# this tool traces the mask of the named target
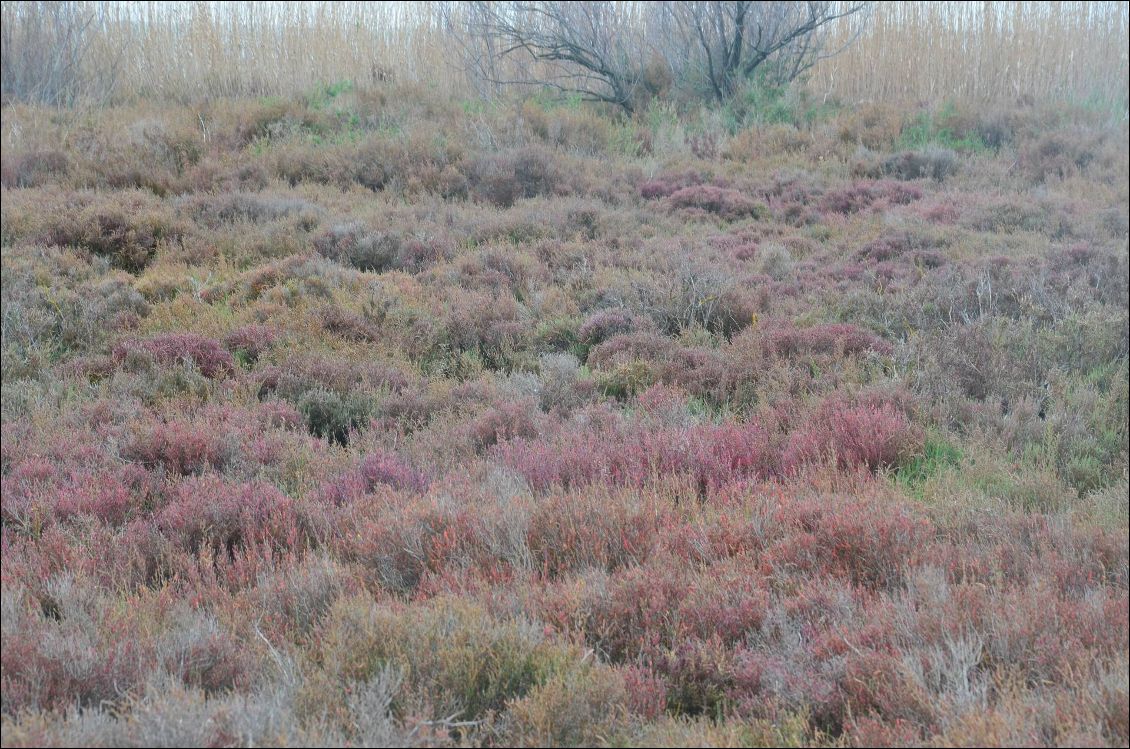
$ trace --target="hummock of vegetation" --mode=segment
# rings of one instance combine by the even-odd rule
[[[1127,121],[1118,113],[1004,98],[995,105],[839,105],[801,89],[749,85],[723,105],[678,108],[660,98],[628,114],[567,99],[465,98],[399,81],[319,86],[300,96],[234,97],[180,104],[142,97],[92,110],[5,102],[0,198],[3,318],[0,478],[3,745],[614,745],[1127,745],[1130,655],[1127,427],[1130,398]]]

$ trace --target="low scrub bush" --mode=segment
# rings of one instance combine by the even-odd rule
[[[25,188],[30,187],[38,187],[53,181],[62,181],[67,175],[70,163],[66,152],[55,150],[39,150],[12,154],[6,151],[0,170],[0,183],[5,187]]]
[[[868,209],[879,210],[891,205],[903,205],[911,203],[921,198],[923,194],[920,189],[897,182],[885,180],[878,181],[858,181],[847,187],[837,190],[827,192],[820,201],[821,209],[827,212],[842,214],[854,214]]]
[[[253,363],[266,353],[270,351],[279,338],[278,332],[269,326],[258,324],[250,324],[234,329],[223,338],[223,345],[239,360],[246,363]]]
[[[894,348],[881,338],[855,325],[843,323],[818,325],[802,328],[786,324],[782,325],[767,324],[762,335],[764,349],[767,355],[788,357],[802,355],[854,355],[871,352],[881,355],[890,355]]]
[[[851,403],[835,397],[822,404],[806,425],[792,434],[781,460],[787,470],[799,470],[808,464],[832,457],[841,468],[850,469],[862,466],[872,471],[896,466],[921,452],[922,436],[900,409],[889,403]]]
[[[170,365],[187,362],[196,368],[201,374],[210,379],[217,379],[231,373],[234,368],[234,358],[216,340],[191,333],[166,333],[147,338],[127,340],[115,346],[113,353],[114,360],[120,365],[132,355],[149,355],[160,365]]]
[[[702,175],[694,171],[666,173],[652,179],[642,182],[639,187],[639,193],[644,199],[666,198],[677,192],[688,188],[702,185],[707,180]]]
[[[48,229],[45,240],[52,244],[77,247],[106,258],[116,267],[136,273],[149,264],[162,245],[178,242],[184,236],[184,228],[178,224],[170,210],[158,201],[143,193],[127,193],[117,200],[108,199],[94,202],[72,214],[61,216]]]
[[[198,424],[179,421],[145,428],[123,449],[124,459],[137,461],[148,468],[161,468],[174,475],[199,474],[208,469],[223,470],[234,458],[234,446],[221,435],[206,431]]]
[[[404,239],[398,234],[394,233],[370,231],[363,223],[336,224],[314,240],[314,247],[324,257],[363,271],[381,272],[395,268],[398,264],[403,249]]]
[[[554,195],[563,184],[562,169],[552,151],[536,147],[527,148],[480,157],[470,164],[468,177],[472,195],[492,205],[504,208],[511,207],[517,200]]]
[[[195,105],[139,99],[76,111],[4,102],[0,215],[3,389],[0,393],[0,550],[3,560],[0,714],[4,746],[169,745],[1126,745],[1128,556],[1126,486],[1130,395],[1125,134],[1117,116],[1042,104],[943,107],[933,111],[808,100],[802,88],[745,87],[722,109],[639,104],[627,118],[569,100],[459,101],[377,69],[288,99],[244,99],[236,89]],[[4,6],[4,29],[46,11]],[[671,86],[660,66],[644,77],[659,90]]]
[[[733,221],[745,218],[767,218],[768,208],[750,198],[738,190],[711,185],[696,185],[680,189],[670,194],[667,199],[674,209],[686,209],[713,214],[727,221]]]
[[[332,391],[320,388],[314,388],[304,392],[297,401],[296,406],[306,422],[307,427],[312,434],[319,437],[341,445],[348,444],[351,431],[359,429],[367,424],[371,411],[370,403],[363,395],[353,394],[343,397]]]
[[[853,171],[859,176],[875,179],[886,177],[902,180],[930,179],[940,182],[955,173],[958,168],[958,156],[952,149],[939,147],[928,147],[919,151],[906,151],[888,156],[880,160],[866,161],[857,164]]]

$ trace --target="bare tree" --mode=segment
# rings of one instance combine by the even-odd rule
[[[440,22],[445,33],[444,38],[452,42],[455,48],[448,50],[448,54],[454,56],[454,64],[466,74],[481,96],[487,97],[501,92],[503,75],[499,72],[500,58],[497,37],[486,33],[487,19],[482,16],[489,9],[486,3],[480,2],[463,3],[459,2],[445,2],[440,5]]]
[[[828,54],[824,45],[826,28],[835,21],[863,10],[867,3],[799,2],[755,2],[748,0],[671,0],[659,3],[575,2],[479,2],[462,5],[464,66],[473,76],[496,87],[513,84],[553,87],[561,91],[581,94],[585,99],[616,104],[631,112],[640,100],[658,92],[652,62],[662,59],[672,77],[692,87],[703,86],[715,100],[729,99],[741,82],[767,70],[775,82],[789,82]]]
[[[866,3],[800,2],[754,2],[747,0],[702,0],[665,3],[666,10],[671,16],[674,26],[698,48],[690,66],[698,67],[713,96],[721,101],[728,98],[740,83],[768,67],[770,77],[776,84],[791,81],[825,56],[824,32],[831,23],[864,10]]]
[[[647,4],[598,2],[594,0],[581,0],[573,2],[476,2],[445,10],[445,17],[451,19],[460,11],[466,14],[461,20],[467,33],[460,40],[465,68],[475,76],[494,86],[521,85],[553,88],[564,93],[577,94],[586,100],[610,103],[631,111],[649,86],[644,73],[651,54],[640,31],[640,16],[648,12]]]

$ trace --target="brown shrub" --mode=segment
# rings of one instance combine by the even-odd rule
[[[146,193],[132,192],[96,200],[75,214],[53,217],[53,224],[49,226],[46,239],[53,244],[79,247],[109,259],[114,266],[136,273],[144,268],[152,259],[161,245],[180,241],[185,234],[185,228],[176,221],[170,208]]]
[[[468,166],[468,177],[472,194],[478,199],[503,208],[512,206],[517,200],[556,194],[562,180],[561,170],[552,151],[537,147],[529,147],[475,158]]]

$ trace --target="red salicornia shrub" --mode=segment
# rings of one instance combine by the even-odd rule
[[[905,205],[922,198],[923,194],[922,190],[915,186],[888,180],[879,181],[858,181],[846,187],[826,193],[820,203],[822,210],[832,213],[851,214],[874,208],[880,208],[890,205]]]
[[[672,207],[682,209],[695,209],[717,215],[726,220],[735,220],[763,215],[768,212],[764,206],[737,190],[713,185],[697,185],[680,189],[670,194],[668,200]]]
[[[419,493],[425,491],[430,481],[425,474],[415,469],[394,453],[382,450],[377,450],[366,455],[356,468],[338,475],[322,485],[318,493],[321,500],[337,505],[352,503],[380,486],[390,487],[398,491],[414,492]]]
[[[190,361],[206,378],[215,379],[230,373],[234,368],[234,361],[231,354],[220,345],[216,340],[192,333],[163,333],[149,338],[133,339],[123,342],[114,348],[114,359],[121,364],[132,352],[142,352],[151,356],[160,364],[169,365]]]
[[[701,185],[705,180],[702,175],[694,171],[686,171],[675,173],[665,173],[653,179],[647,180],[641,183],[639,188],[640,196],[646,199],[665,198],[680,190],[694,186]]]
[[[548,106],[541,98],[476,106],[377,71],[294,98],[131,103],[75,112],[7,100],[8,37],[42,16],[44,3],[4,3],[0,453],[0,723],[4,746],[137,745],[1127,745],[1128,560],[1127,515],[1127,165],[1118,123],[1090,111],[1034,105],[911,111],[891,105],[816,110],[791,94],[781,123],[738,122],[698,105],[610,119],[606,107]],[[905,151],[907,141],[949,135],[960,149]],[[682,85],[649,68],[641,92]],[[67,3],[47,20],[83,15],[85,4]]]
[[[871,351],[883,355],[889,355],[892,351],[892,346],[881,338],[855,325],[848,323],[837,323],[799,328],[788,324],[780,325],[767,325],[763,337],[765,352],[777,356],[793,356],[799,354],[834,354],[853,355]]]
[[[245,357],[249,362],[253,362],[273,347],[279,335],[275,329],[261,324],[251,324],[237,328],[226,335],[223,340],[223,344],[233,355]]]
[[[197,474],[209,469],[221,470],[233,459],[236,446],[221,433],[209,429],[202,424],[183,421],[167,422],[141,428],[123,450],[123,458],[134,460],[149,468],[162,468],[172,474],[181,475]]]
[[[808,421],[792,433],[782,456],[782,465],[788,470],[796,470],[805,465],[832,457],[841,468],[849,469],[863,467],[873,471],[880,468],[891,467],[920,450],[922,439],[919,430],[911,424],[904,412],[890,403],[854,403],[838,397],[832,397],[820,406]]]
[[[577,486],[602,482],[631,486],[640,486],[666,476],[678,475],[688,477],[703,490],[746,478],[764,477],[773,473],[776,467],[776,456],[771,446],[768,432],[755,423],[742,425],[699,425],[681,428],[649,428],[642,425],[612,426],[597,432],[566,430],[546,441],[516,439],[499,446],[502,460],[525,477],[534,488],[543,489],[554,485]]]
[[[637,325],[635,318],[627,311],[610,309],[595,312],[584,321],[577,332],[577,339],[587,345],[594,346],[614,336],[630,333]]]
[[[242,547],[262,543],[287,547],[292,547],[304,542],[303,523],[296,502],[272,486],[261,482],[231,483],[215,476],[204,476],[185,480],[178,485],[165,506],[155,517],[158,529],[179,548],[196,553],[204,548],[230,556]]]

